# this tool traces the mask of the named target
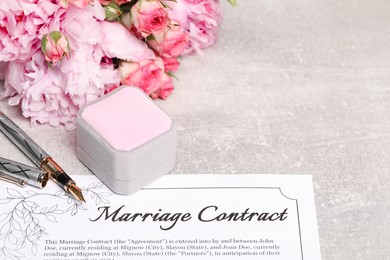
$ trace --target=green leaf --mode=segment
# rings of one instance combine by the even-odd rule
[[[130,12],[131,8],[136,4],[138,0],[132,0],[132,1],[125,3],[121,5],[120,4],[121,10],[123,13],[127,13]]]
[[[48,68],[53,69],[53,65],[49,62],[46,62],[46,63],[48,67]]]
[[[171,72],[166,72],[167,75],[177,80],[178,80],[180,79]]]
[[[119,18],[118,14],[116,14],[112,12],[109,10],[105,9],[105,20],[112,22],[113,21],[117,21]]]
[[[153,41],[157,43],[157,42],[154,35],[153,34],[149,34],[151,35],[147,36],[146,40],[149,41]]]
[[[47,42],[47,35],[44,35],[41,41],[41,47],[42,53],[45,53]]]
[[[132,26],[131,13],[127,12],[128,13],[122,13],[121,18],[120,16],[119,21],[124,27],[129,29]]]
[[[54,31],[50,33],[50,37],[53,39],[54,43],[57,43],[58,41],[62,36],[61,32],[57,31]]]
[[[226,0],[234,7],[235,7],[239,4],[237,4],[237,0]]]
[[[114,2],[111,2],[107,5],[103,7],[105,11],[105,19],[109,21],[117,21],[121,15],[122,13],[118,4],[118,3]]]
[[[168,9],[172,9],[169,5],[163,2],[159,2],[163,5],[164,8]]]

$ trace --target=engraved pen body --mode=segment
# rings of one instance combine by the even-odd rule
[[[23,186],[24,183],[40,188],[45,187],[49,178],[48,172],[44,172],[36,168],[17,162],[0,157],[0,173],[3,173],[0,177],[1,180],[5,180],[10,182],[14,181],[13,183],[20,185],[18,186]],[[19,182],[16,181],[19,180]]]
[[[41,169],[49,174],[50,178],[60,185],[63,189],[73,195],[77,199],[81,201],[85,201],[81,193],[81,189],[76,186],[76,184],[65,172],[52,158],[49,154],[45,151],[34,141],[20,128],[4,114],[5,113],[0,112],[0,131],[4,133],[31,161]]]

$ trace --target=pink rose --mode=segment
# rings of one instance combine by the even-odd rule
[[[198,52],[202,49],[206,48],[212,45],[216,42],[218,33],[219,26],[222,18],[222,12],[220,4],[218,0],[187,0],[185,1],[187,8],[187,23],[183,26],[189,35],[189,43],[184,53],[187,54]]]
[[[117,4],[121,5],[125,3],[132,1],[130,0],[100,0],[100,3],[103,5],[108,5],[113,2],[117,3]]]
[[[165,72],[175,72],[177,71],[180,64],[177,58],[171,57],[170,58],[162,57],[163,62],[164,64]]]
[[[104,6],[109,4],[113,1],[109,0],[100,0],[100,3]]]
[[[202,2],[205,2],[207,0],[184,0],[186,1],[193,4],[198,4]]]
[[[165,100],[171,93],[174,89],[174,88],[171,77],[164,73],[162,76],[160,83],[160,88],[154,92],[150,95],[153,99],[160,98]]]
[[[69,58],[70,54],[70,50],[69,43],[66,37],[59,32],[58,31],[54,31],[46,35],[44,35],[41,41],[41,49],[44,55],[46,61],[53,65],[54,65],[65,57]]]
[[[116,0],[116,2],[120,5],[124,4],[131,1],[132,0]]]
[[[165,9],[161,2],[157,0],[139,0],[131,9],[131,14],[132,24],[143,37],[146,37],[153,33],[159,33],[164,31],[169,23],[169,18]]]
[[[155,60],[151,60],[149,59],[138,62],[124,62],[120,63],[119,68],[119,72],[121,79],[121,83],[125,85],[131,86],[135,86],[140,88],[149,95],[156,91],[160,88],[161,80],[164,74],[164,67],[163,62],[159,57]]]
[[[76,6],[81,9],[86,7],[89,4],[94,2],[94,0],[60,0],[59,2],[62,7],[67,8],[68,8],[69,4],[75,5]]]
[[[184,51],[188,44],[189,40],[187,33],[181,30],[179,24],[175,23],[171,23],[164,32],[159,33],[152,36],[148,41],[149,46],[155,50],[160,56],[165,57],[177,57],[181,55]]]

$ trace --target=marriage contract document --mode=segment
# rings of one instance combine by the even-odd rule
[[[1,183],[0,196],[0,259],[79,260],[166,259],[172,260],[199,259],[223,259],[316,260],[321,258],[311,177],[302,175],[221,175],[198,174],[194,175],[168,175],[130,196],[117,195],[112,192],[93,175],[72,176],[82,188],[86,203],[79,203],[53,183],[42,189],[32,187],[20,188],[11,184]]]

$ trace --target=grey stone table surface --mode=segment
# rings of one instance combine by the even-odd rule
[[[156,102],[178,123],[178,162],[173,174],[208,173],[235,174],[309,174],[313,177],[322,259],[390,259],[390,58],[390,2],[386,0],[288,0],[254,0],[240,2],[238,8],[232,8],[224,3],[225,16],[218,43],[200,56],[185,57],[177,74],[176,89],[168,100]],[[91,174],[76,158],[76,133],[44,126],[29,128],[29,122],[22,118],[18,109],[9,107],[1,100],[0,109],[5,111],[40,144],[58,158],[59,163],[72,174]],[[0,137],[0,156],[7,156],[20,161],[28,161],[6,140]]]

